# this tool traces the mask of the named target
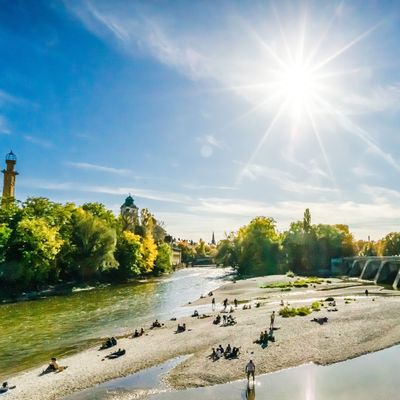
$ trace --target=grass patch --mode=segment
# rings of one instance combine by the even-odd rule
[[[312,303],[311,306],[312,311],[320,311],[321,305],[322,304],[318,301],[316,301]]]
[[[269,283],[265,283],[260,285],[261,288],[282,289],[290,288],[295,287],[295,288],[308,287],[309,284],[320,284],[324,281],[322,279],[315,277],[308,277],[306,278],[299,278],[292,282],[279,281],[277,282]]]
[[[297,308],[293,307],[286,307],[288,306],[284,307],[279,311],[279,315],[285,318],[299,316],[305,316],[310,314],[312,310],[308,307],[301,307]]]
[[[293,287],[292,286],[291,282],[290,282],[278,281],[280,282],[266,283],[263,284],[259,287],[263,288],[282,289]]]

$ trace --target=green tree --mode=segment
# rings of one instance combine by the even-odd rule
[[[400,233],[398,232],[391,232],[384,237],[382,241],[383,249],[383,255],[388,256],[400,255]]]
[[[221,264],[226,267],[230,266],[237,269],[239,264],[240,254],[241,248],[238,242],[239,242],[237,236],[232,232],[219,242],[217,248],[215,259],[216,264]]]
[[[277,272],[280,253],[280,237],[277,231],[275,222],[272,218],[262,217],[256,217],[247,225],[239,229],[238,235],[240,250],[238,264],[238,273],[244,275],[260,275],[273,274]]]
[[[12,229],[8,227],[6,223],[0,223],[0,263],[3,263],[6,259],[6,254],[10,237],[11,237]]]
[[[177,245],[181,250],[182,258],[182,262],[186,264],[193,262],[195,255],[195,251],[192,245],[186,240],[182,240],[177,243]]]
[[[94,216],[90,213],[86,212],[82,209],[78,209],[74,214],[74,227],[72,239],[72,245],[74,248],[73,256],[75,264],[75,271],[81,279],[90,279],[99,275],[99,273],[108,269],[117,267],[118,264],[114,258],[114,254],[116,246],[116,231],[100,218]]]
[[[56,257],[60,250],[63,242],[58,233],[58,228],[49,226],[45,219],[41,218],[32,219],[25,217],[19,223],[16,230],[15,241],[16,248],[18,249],[19,261],[23,275],[16,278],[21,279],[28,285],[32,284],[35,286],[46,284],[50,278],[56,278],[58,274],[55,261]]]
[[[166,243],[163,243],[158,246],[158,251],[156,260],[155,264],[154,273],[158,275],[164,273],[170,272],[172,269],[172,265],[171,261],[172,255],[172,250],[170,246]]]
[[[142,239],[140,236],[133,233],[129,231],[123,231],[119,237],[118,236],[116,251],[116,259],[119,264],[119,268],[118,269],[120,276],[125,277],[134,276],[138,276],[142,274],[146,271],[145,265],[143,257],[143,252]]]

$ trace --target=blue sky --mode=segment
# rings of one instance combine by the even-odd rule
[[[249,221],[253,216],[264,215],[274,217],[280,230],[286,229],[290,222],[301,218],[305,208],[310,207],[314,223],[347,223],[358,238],[379,238],[390,231],[399,230],[400,171],[399,114],[400,107],[399,2],[379,1],[201,1],[44,1],[0,0],[0,150],[5,154],[12,148],[18,157],[17,198],[23,200],[29,196],[45,196],[57,201],[100,201],[117,212],[127,194],[131,192],[139,208],[148,207],[176,237],[210,239],[214,230],[218,239]]]

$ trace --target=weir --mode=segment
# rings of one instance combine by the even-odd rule
[[[400,281],[400,256],[358,256],[354,257],[344,257],[342,261],[349,276],[356,277],[360,279],[374,281],[375,284],[384,282],[391,284],[394,289],[398,290]]]

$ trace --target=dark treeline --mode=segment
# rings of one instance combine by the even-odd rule
[[[147,209],[143,209],[138,213],[136,207],[130,215],[117,217],[100,203],[87,203],[82,206],[77,206],[73,203],[59,204],[44,198],[30,198],[22,203],[11,201],[0,207],[0,295],[8,295],[27,290],[39,289],[55,283],[72,282],[85,282],[123,280],[133,277],[167,272],[171,270],[171,245],[165,242],[166,232],[162,223],[156,220]]]
[[[243,276],[284,273],[290,270],[298,274],[308,275],[317,274],[323,270],[329,270],[331,259],[356,255],[400,255],[400,233],[395,232],[387,235],[382,239],[376,242],[371,241],[355,240],[347,225],[312,224],[310,211],[306,209],[303,220],[291,223],[288,231],[281,233],[277,231],[275,222],[272,218],[262,217],[256,217],[249,224],[230,234],[224,239],[219,242],[215,258],[216,262],[220,264],[233,266]]]

